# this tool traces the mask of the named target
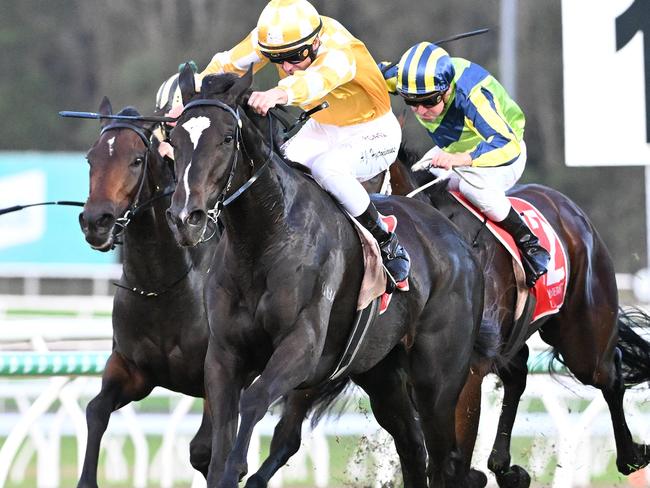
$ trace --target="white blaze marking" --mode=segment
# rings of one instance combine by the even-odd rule
[[[210,125],[210,120],[206,117],[195,117],[182,124],[182,127],[187,131],[194,146],[195,151],[199,141],[202,134]]]
[[[182,128],[187,131],[195,150],[203,133],[210,125],[210,120],[206,117],[195,117],[182,124]],[[190,194],[189,185],[189,171],[193,162],[191,160],[183,174],[183,182],[186,193],[185,204],[185,209],[187,209]]]
[[[184,188],[186,192],[185,204],[184,205],[184,210],[186,210],[188,204],[190,191],[189,188],[189,171],[191,167],[192,163],[192,161],[191,160],[187,167],[184,174],[183,179]]]
[[[114,145],[115,139],[116,137],[114,136],[107,141],[108,145],[109,152],[109,156],[112,156],[114,151]]]

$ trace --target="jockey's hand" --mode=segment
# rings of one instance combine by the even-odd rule
[[[433,157],[437,155],[441,150],[439,147],[435,146],[424,154],[420,160],[411,166],[411,171],[415,172],[418,171],[424,171],[429,169],[432,165],[432,161]]]
[[[472,160],[469,153],[448,153],[444,151],[441,151],[432,157],[431,162],[431,166],[435,168],[439,168],[448,170],[454,167],[465,166],[471,166]]]
[[[165,141],[161,142],[160,143],[158,149],[160,156],[164,157],[168,157],[173,160],[174,158],[174,151],[172,145]]]
[[[269,109],[274,107],[277,105],[285,105],[288,101],[288,95],[282,88],[275,88],[261,92],[254,92],[249,96],[248,104],[255,112],[261,115],[266,115]]]
[[[182,113],[184,109],[184,105],[181,103],[178,104],[173,106],[172,107],[168,112],[164,114],[165,117],[176,118],[178,118]],[[172,127],[176,126],[176,122],[166,122],[166,124]]]

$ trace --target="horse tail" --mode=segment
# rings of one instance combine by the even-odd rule
[[[491,370],[501,360],[499,352],[501,348],[501,338],[498,323],[494,320],[483,317],[474,345],[472,358],[471,362],[474,367],[479,367],[483,365]]]
[[[311,408],[312,411],[311,422],[312,429],[317,425],[326,413],[330,413],[337,399],[346,388],[351,385],[350,377],[345,377],[341,379],[329,382],[318,388],[316,392],[317,398]],[[336,418],[344,412],[350,397],[344,397],[345,399],[334,414]]]
[[[641,335],[637,333],[634,329],[642,332],[640,333],[647,336],[650,332],[650,315],[637,308],[632,308],[625,310],[619,308],[618,321],[618,325],[619,337],[617,346],[621,353],[621,370],[624,383],[628,386],[633,386],[650,380],[650,343]]]
[[[634,386],[650,380],[650,343],[633,329],[644,331],[643,335],[650,335],[650,315],[635,307],[627,309],[619,308],[617,323],[619,337],[616,346],[619,356],[617,362],[620,366],[622,382],[627,386]],[[575,376],[566,368],[566,364],[557,349],[552,348],[552,358],[548,366],[548,371],[551,376],[564,375]]]

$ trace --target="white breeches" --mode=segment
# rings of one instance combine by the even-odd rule
[[[337,126],[321,124],[311,118],[300,131],[283,145],[283,152],[288,159],[301,163],[310,168],[314,179],[340,202],[351,215],[358,216],[366,210],[370,202],[368,194],[360,183],[370,179],[388,168],[395,161],[401,140],[401,127],[391,110],[386,114],[369,122],[348,126]]]
[[[455,167],[458,173],[452,172],[449,177],[450,182],[447,189],[458,191],[483,212],[492,221],[499,222],[505,219],[509,212],[511,205],[505,194],[520,178],[524,170],[527,158],[526,145],[521,141],[521,153],[517,160],[507,166],[493,167]],[[431,168],[430,172],[437,176],[441,175],[446,171],[438,168]]]

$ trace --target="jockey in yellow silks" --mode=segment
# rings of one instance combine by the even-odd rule
[[[197,75],[198,82],[207,75],[228,72],[243,74],[252,66],[255,72],[270,62],[276,66],[281,79],[275,88],[265,91],[254,91],[247,102],[257,112],[263,115],[275,105],[295,105],[307,110],[327,101],[330,107],[315,114],[283,147],[284,156],[309,167],[315,180],[338,200],[378,241],[387,270],[397,283],[407,278],[410,266],[409,257],[393,232],[389,232],[361,183],[386,170],[395,159],[401,140],[401,128],[391,109],[390,101],[382,74],[364,44],[353,36],[336,20],[320,15],[307,0],[271,0],[262,11],[255,29],[242,41],[230,50],[215,54],[205,69]],[[172,76],[163,90],[170,96],[174,96]],[[182,108],[176,105],[168,114],[176,117]],[[160,97],[158,108],[168,102],[165,96]]]

